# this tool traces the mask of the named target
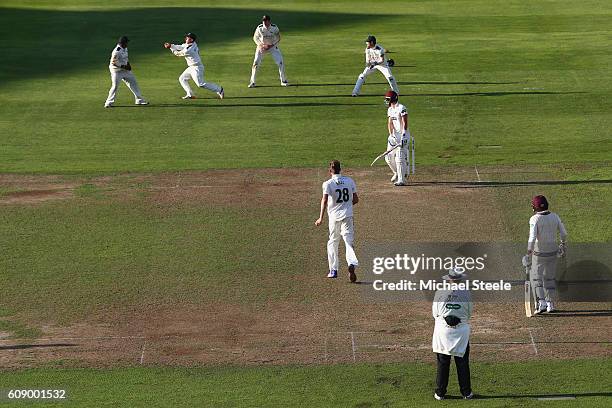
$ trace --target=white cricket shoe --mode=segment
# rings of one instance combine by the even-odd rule
[[[534,312],[534,314],[540,314],[546,311],[547,310],[545,302],[542,300],[538,300],[538,302]]]
[[[222,99],[224,98],[224,90],[222,87],[221,89],[218,93],[217,91],[217,94],[221,100]]]
[[[108,102],[104,104],[104,108],[109,108],[113,107],[113,103],[108,103]]]
[[[249,82],[248,88],[255,88],[256,86],[255,82],[251,82],[250,84]]]
[[[468,396],[463,396],[463,399],[470,400],[470,399],[474,399],[474,395],[471,391],[470,394],[466,395]]]
[[[393,177],[391,178],[391,182],[394,183],[397,181],[398,177],[397,173],[394,173]]]
[[[196,99],[196,97],[192,95],[186,95],[181,98],[185,100],[190,99]]]
[[[445,398],[444,396],[440,396],[436,393],[434,393],[434,398],[439,401],[444,400]]]
[[[406,186],[406,183],[404,182],[395,182],[394,185],[397,186]]]
[[[546,312],[550,313],[555,311],[554,305],[552,301],[548,301],[546,307]]]
[[[330,270],[330,271],[327,276],[329,278],[337,278],[337,270]]]
[[[350,96],[355,97],[357,97],[359,95],[355,93],[351,93],[353,94]]]
[[[289,83],[286,81],[281,81],[281,86],[285,87],[289,86]]]
[[[137,105],[149,105],[149,102],[143,99],[139,100],[134,103]]]

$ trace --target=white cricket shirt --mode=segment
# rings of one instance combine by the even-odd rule
[[[353,180],[349,177],[344,176],[340,174],[334,174],[329,180],[325,181],[322,185],[323,194],[327,194],[328,196],[327,210],[330,221],[339,221],[345,218],[353,216],[353,194],[356,193],[356,186]]]
[[[536,212],[529,220],[530,229],[528,243],[528,250],[532,250],[536,252],[545,253],[555,252],[558,250],[557,237],[557,232],[559,232],[561,240],[565,241],[567,237],[567,231],[559,216],[555,213],[547,211]]]
[[[196,42],[189,44],[186,43],[179,45],[172,44],[170,48],[174,55],[181,57],[185,57],[188,66],[195,66],[202,65],[201,58],[199,54],[199,49]]]

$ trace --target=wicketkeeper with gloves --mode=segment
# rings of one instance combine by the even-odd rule
[[[435,320],[435,325],[432,343],[433,352],[436,353],[437,363],[436,389],[434,395],[435,400],[443,400],[446,396],[451,360],[451,356],[454,356],[461,393],[464,399],[471,399],[475,396],[472,394],[469,364],[469,348],[470,326],[469,321],[471,317],[473,305],[469,290],[439,290],[435,292],[432,308],[432,314]],[[467,277],[462,270],[457,268],[449,270],[442,278],[451,283],[459,283]]]
[[[531,265],[530,274],[531,286],[535,293],[537,304],[535,308],[535,314],[546,312],[553,312],[555,309],[553,301],[556,291],[556,274],[557,258],[565,255],[566,248],[567,232],[563,223],[558,215],[548,210],[549,205],[545,196],[539,195],[533,198],[531,203],[534,214],[529,220],[529,231],[527,260],[531,256]],[[557,245],[557,233],[561,242]]]

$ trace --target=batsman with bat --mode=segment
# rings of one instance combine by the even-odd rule
[[[535,295],[536,304],[534,314],[539,314],[545,312],[551,312],[555,311],[553,300],[556,290],[556,272],[557,258],[565,256],[567,232],[563,223],[558,215],[548,210],[549,205],[545,196],[539,195],[533,198],[531,203],[534,214],[530,219],[529,224],[528,252],[522,263],[529,269],[531,288]],[[557,233],[561,242],[557,245]],[[526,312],[528,316],[527,307],[526,302]]]
[[[412,144],[413,163],[413,173],[414,171],[414,141],[409,131],[407,107],[399,103],[397,92],[390,90],[385,95],[385,103],[388,107],[388,140],[387,149],[388,153],[385,156],[385,160],[392,171],[393,175],[391,179],[395,186],[406,186],[407,178],[410,173],[409,161],[410,145]]]

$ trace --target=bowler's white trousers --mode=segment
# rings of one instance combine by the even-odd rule
[[[354,232],[353,217],[347,217],[338,221],[331,219],[329,221],[329,239],[327,244],[328,262],[330,271],[333,270],[338,271],[339,267],[339,254],[338,256],[340,237],[344,240],[346,251],[345,255],[346,257],[347,265],[353,265],[358,266],[358,261],[353,248]]]
[[[131,71],[122,69],[123,70],[116,70],[110,69],[111,81],[112,84],[105,104],[111,104],[115,102],[116,95],[120,81],[123,81],[131,92],[135,95],[135,102],[137,103],[143,100],[140,89],[137,83],[136,79],[134,75]]]

